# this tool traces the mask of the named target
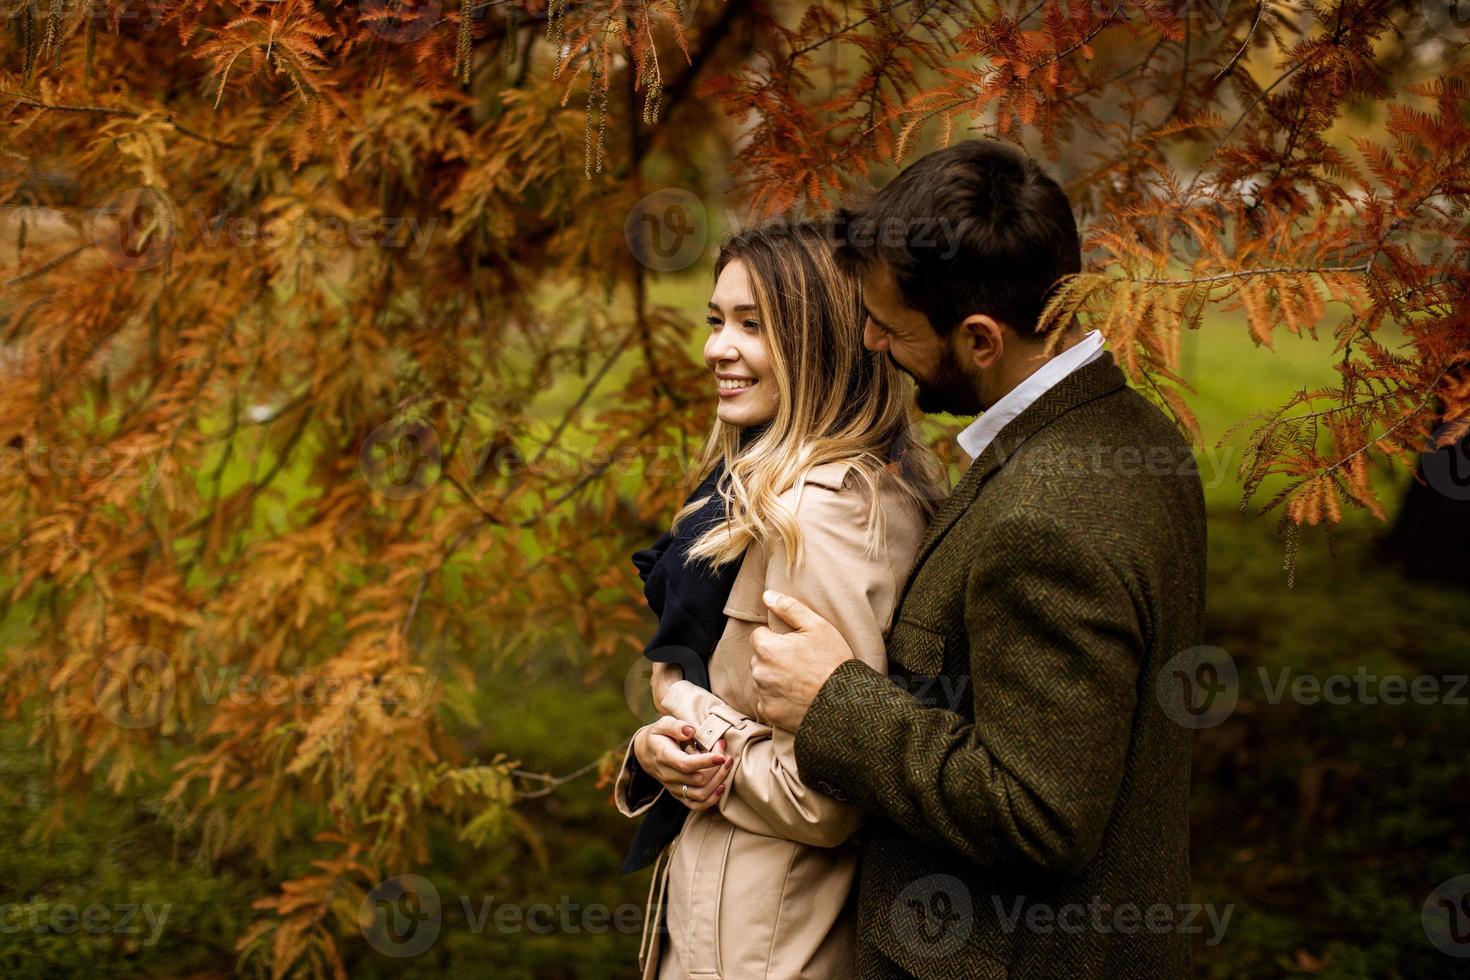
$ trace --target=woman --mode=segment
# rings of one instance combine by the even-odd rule
[[[885,673],[884,633],[939,489],[931,460],[911,433],[909,384],[890,360],[863,347],[864,310],[857,280],[837,267],[819,224],[770,225],[727,240],[717,257],[704,355],[718,399],[717,418],[698,469],[703,481],[653,548],[634,556],[661,627],[645,654],[654,660],[654,700],[666,714],[635,734],[615,784],[616,806],[628,817],[649,813],[625,868],[645,864],[670,837],[662,876],[656,864],[640,962],[645,979],[850,977],[854,942],[851,894],[856,868],[855,832],[862,814],[804,784],[796,767],[793,733],[761,722],[749,673],[750,633],[760,625],[784,633],[789,627],[767,614],[760,596],[767,587],[797,597],[837,627],[860,659]]]

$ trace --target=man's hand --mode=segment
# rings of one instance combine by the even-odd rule
[[[721,739],[716,753],[691,753],[684,748],[695,732],[695,726],[673,716],[665,715],[636,732],[634,739],[634,754],[642,768],[659,782],[678,800],[694,811],[703,810],[718,803],[726,789],[725,785],[733,759],[724,755],[725,741]]]
[[[836,628],[796,599],[768,590],[762,596],[769,609],[794,630],[780,635],[766,627],[757,627],[751,634],[752,647],[751,674],[758,693],[756,709],[762,720],[792,732],[796,731],[824,682],[844,661],[855,658],[851,648]]]

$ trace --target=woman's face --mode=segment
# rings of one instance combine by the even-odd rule
[[[722,422],[742,428],[772,420],[777,410],[777,392],[765,339],[768,325],[759,321],[747,270],[742,260],[731,260],[722,270],[709,303],[709,334],[704,347],[704,359],[714,374],[718,400],[717,415]]]

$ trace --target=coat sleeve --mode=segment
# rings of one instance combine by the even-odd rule
[[[629,742],[615,781],[613,793],[614,802],[619,812],[628,817],[636,817],[647,811],[664,791],[664,787],[641,767],[634,752],[634,746],[637,737],[636,733]]]
[[[764,587],[794,596],[828,620],[842,634],[865,669],[881,677],[887,670],[884,635],[895,602],[897,585],[891,566],[881,550],[872,557],[865,555],[867,514],[863,496],[852,490],[834,491],[817,484],[807,484],[796,514],[802,537],[802,562],[788,573],[786,548],[779,541],[768,544]],[[741,713],[712,693],[684,680],[671,685],[664,702],[665,709],[679,717],[704,722],[714,712],[732,725],[724,734],[729,754],[736,759],[730,777],[732,784],[718,804],[723,816],[741,829],[768,836],[776,836],[815,846],[832,847],[842,843],[858,828],[863,813],[858,808],[840,803],[804,780],[797,769],[794,734]],[[767,627],[779,634],[792,629],[773,614],[768,614]]]
[[[966,580],[964,605],[974,721],[945,706],[924,702],[863,665],[846,662],[825,681],[797,733],[797,753],[804,771],[829,781],[868,813],[880,814],[918,839],[995,870],[1074,873],[1087,865],[1097,851],[1114,808],[1125,765],[1145,640],[1140,608],[1115,563],[1104,559],[1094,544],[1039,513],[1029,512],[1003,518],[977,545]]]

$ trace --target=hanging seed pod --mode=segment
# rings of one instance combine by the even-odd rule
[[[654,125],[657,121],[661,100],[662,89],[661,76],[657,64],[656,56],[651,51],[639,74],[640,85],[645,89],[645,101],[642,114],[642,121],[647,125]]]
[[[33,5],[27,3],[16,23],[19,45],[22,51],[22,71],[24,82],[29,83],[33,77],[37,54],[36,39],[35,11]]]
[[[598,107],[599,93],[605,98],[605,93],[600,93],[600,83],[602,76],[601,61],[594,50],[589,60],[589,75],[587,107],[584,123],[584,176],[590,180],[592,158],[594,153],[592,143],[592,118]],[[599,155],[598,172],[601,173],[600,152],[603,130],[605,126],[605,105],[602,122],[599,126],[597,139]]]
[[[90,86],[92,75],[92,71],[96,37],[96,20],[94,16],[88,15],[84,17],[85,23],[84,33],[85,43],[84,53],[85,59],[85,68],[84,81]]]
[[[505,65],[508,70],[513,67],[517,58],[520,23],[522,12],[519,6],[513,3],[508,8],[505,14],[507,26],[504,48],[505,54]]]
[[[59,70],[61,61],[62,41],[62,33],[64,28],[67,0],[51,0],[48,10],[47,26],[42,49],[52,55],[53,70]]]
[[[457,36],[455,67],[455,74],[465,86],[469,86],[471,71],[471,55],[473,35],[472,5],[473,0],[460,0],[460,17]]]
[[[553,42],[554,48],[559,52],[564,39],[564,22],[567,0],[548,0],[547,15],[546,40]]]

